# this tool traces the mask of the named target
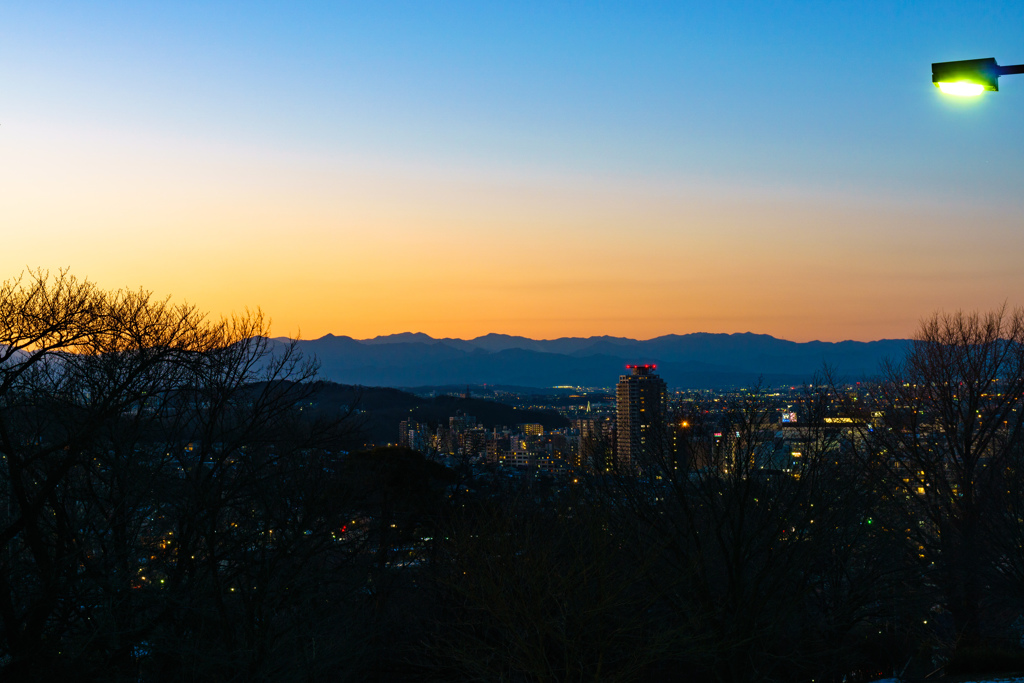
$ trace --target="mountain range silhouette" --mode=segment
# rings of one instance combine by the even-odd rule
[[[542,388],[563,385],[595,387],[612,387],[629,363],[653,363],[671,388],[721,388],[747,386],[761,378],[772,386],[810,382],[827,364],[848,381],[858,381],[876,375],[884,358],[901,359],[911,341],[903,339],[887,339],[875,341],[795,342],[750,332],[730,334],[699,333],[661,336],[646,341],[613,336],[576,337],[542,340],[493,333],[468,340],[449,338],[436,339],[422,333],[402,333],[361,340],[329,334],[316,340],[299,340],[298,345],[304,353],[319,358],[322,378],[329,381],[367,386],[412,387],[469,384],[495,384]],[[291,340],[276,338],[276,344]]]

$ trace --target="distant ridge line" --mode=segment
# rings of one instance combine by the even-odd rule
[[[538,343],[567,341],[572,340],[588,341],[595,340],[610,340],[626,342],[648,342],[666,339],[696,337],[718,338],[723,337],[752,337],[769,339],[796,344],[817,343],[821,344],[868,343],[879,341],[907,341],[902,339],[883,338],[877,340],[863,341],[850,339],[837,341],[812,340],[805,342],[797,342],[768,334],[747,331],[728,333],[696,332],[679,334],[671,333],[646,339],[640,339],[608,335],[576,336],[564,336],[551,339],[537,339],[529,337],[499,333],[489,333],[468,339],[448,337],[435,338],[424,332],[405,332],[360,339],[344,335],[334,335],[329,333],[320,338],[338,337],[373,344],[402,343],[420,341],[437,343],[451,341],[471,343],[486,340],[520,340]],[[290,338],[278,337],[282,340]]]
[[[458,384],[497,384],[540,387],[561,385],[612,386],[627,363],[655,363],[669,386],[684,388],[709,388],[750,385],[760,377],[770,384],[795,384],[810,380],[828,364],[845,377],[859,379],[876,375],[884,358],[899,359],[906,353],[910,340],[888,339],[866,342],[848,340],[837,342],[794,342],[763,334],[747,332],[671,334],[644,340],[608,336],[572,337],[544,340],[493,333],[470,339],[434,338],[424,333],[402,333],[361,340],[330,334],[317,339],[296,341],[301,351],[320,360],[322,378],[339,383],[399,387]],[[273,343],[293,343],[289,338],[276,338]]]

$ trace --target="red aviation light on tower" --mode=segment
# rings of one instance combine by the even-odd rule
[[[637,369],[654,370],[657,366],[654,364],[627,364],[625,367],[628,369]]]

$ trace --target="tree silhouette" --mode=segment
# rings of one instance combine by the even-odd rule
[[[317,366],[299,356],[294,345],[272,348],[260,313],[211,323],[190,307],[157,300],[144,291],[105,292],[62,271],[54,277],[39,270],[0,286],[0,489],[4,494],[0,520],[0,670],[6,680],[36,680],[40,677],[127,679],[185,676],[230,679],[245,670],[254,679],[294,665],[302,650],[285,606],[323,592],[310,573],[342,562],[348,556],[330,534],[349,513],[327,498],[324,483],[344,434],[338,422],[311,424],[299,410],[309,398]]]
[[[885,364],[882,381],[872,388],[878,419],[862,424],[857,453],[901,515],[900,533],[930,584],[936,588],[938,602],[952,620],[952,636],[962,646],[977,646],[984,633],[983,617],[986,600],[1003,600],[989,592],[999,576],[1018,572],[1020,551],[1004,543],[1008,538],[1020,537],[1021,520],[1017,512],[1024,416],[1024,310],[1009,311],[1004,307],[986,314],[968,313],[937,314],[924,321],[905,360]]]

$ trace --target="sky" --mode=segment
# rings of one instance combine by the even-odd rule
[[[1024,75],[1000,78],[1000,92],[966,100],[941,95],[930,83],[931,62],[990,56],[1005,64],[1024,63],[1024,3],[1016,2],[417,2],[39,2],[5,5],[0,22],[0,281],[30,269],[69,270],[106,288],[140,288],[194,304],[215,317],[258,307],[272,320],[274,334],[316,338],[328,333],[363,338],[408,331],[465,339],[492,332],[543,338],[608,334],[643,339],[671,333],[752,331],[797,341],[905,338],[932,312],[1024,305]]]

